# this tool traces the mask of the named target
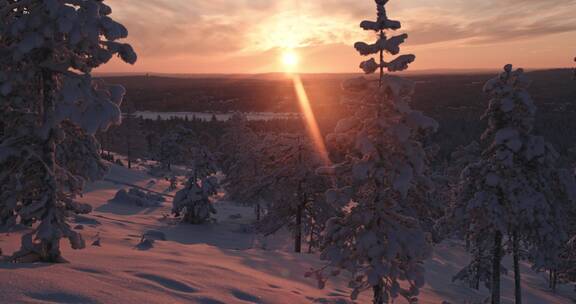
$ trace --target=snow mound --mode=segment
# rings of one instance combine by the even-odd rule
[[[162,196],[152,193],[147,193],[141,190],[134,188],[132,188],[127,191],[124,189],[119,190],[111,201],[112,202],[120,203],[129,204],[141,207],[157,207],[161,205],[165,200]]]

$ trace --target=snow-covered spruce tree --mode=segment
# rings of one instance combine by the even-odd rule
[[[220,139],[220,143],[218,149],[222,157],[222,169],[225,174],[231,173],[240,168],[236,164],[249,155],[250,150],[246,151],[247,148],[249,148],[256,143],[257,136],[249,126],[248,128],[246,116],[240,113],[234,113],[228,121],[226,121],[226,125],[225,132]]]
[[[56,163],[61,167],[65,167],[68,172],[68,176],[70,180],[75,180],[79,177],[86,181],[94,181],[103,178],[107,172],[108,168],[98,154],[99,144],[93,135],[87,133],[83,129],[68,121],[64,121],[61,126],[65,135],[64,139],[56,148]],[[68,182],[68,189],[74,189],[71,182]],[[77,189],[81,191],[84,183],[81,181],[81,187]]]
[[[557,258],[560,249],[566,241],[565,227],[567,222],[565,216],[573,199],[574,183],[556,167],[557,153],[543,138],[532,134],[536,109],[527,91],[529,82],[521,69],[513,71],[511,65],[507,65],[500,76],[487,82],[484,89],[491,98],[488,109],[484,115],[488,122],[488,128],[482,136],[483,140],[491,142],[478,161],[466,167],[462,173],[457,192],[457,198],[452,212],[454,225],[471,241],[472,246],[486,246],[486,241],[490,242],[491,270],[492,277],[490,281],[493,304],[500,304],[500,285],[501,261],[504,254],[504,242],[509,239],[510,249],[514,258],[514,267],[516,286],[516,303],[521,303],[521,294],[519,262],[520,256],[520,246],[524,245],[532,254],[532,258],[535,264],[548,264]]]
[[[39,223],[33,231],[23,236],[21,250],[13,255],[15,260],[39,260],[53,262],[61,260],[60,251],[60,238],[68,238],[73,249],[81,249],[85,245],[81,235],[71,229],[67,222],[69,214],[89,212],[90,207],[76,203],[72,198],[81,191],[81,176],[92,175],[81,171],[91,167],[98,171],[97,156],[88,152],[90,159],[81,160],[66,149],[78,149],[86,151],[94,148],[92,135],[99,129],[104,129],[120,119],[119,105],[124,94],[124,89],[116,86],[109,86],[93,81],[90,74],[93,69],[107,62],[116,54],[125,62],[134,63],[137,58],[131,47],[116,40],[127,37],[127,30],[109,17],[112,9],[101,1],[53,0],[0,0],[0,120],[3,124],[3,134],[0,142],[0,212],[3,223],[11,226],[20,221],[24,223]],[[87,141],[65,138],[81,134],[86,137]],[[69,163],[70,157],[74,158],[75,162]]]
[[[333,134],[328,135],[328,145],[343,150],[343,161],[331,167],[321,168],[319,174],[331,174],[340,178],[339,187],[329,190],[326,194],[328,202],[341,208],[344,212],[343,216],[333,218],[327,223],[325,248],[321,256],[330,266],[346,270],[352,274],[350,284],[353,300],[364,290],[371,289],[373,293],[373,304],[387,303],[400,296],[411,302],[416,302],[419,290],[425,283],[423,261],[431,255],[432,249],[428,234],[422,226],[421,220],[429,212],[425,197],[426,192],[433,186],[428,176],[428,158],[420,140],[438,128],[437,122],[420,112],[412,110],[409,105],[413,91],[413,82],[385,74],[384,70],[391,72],[403,70],[415,59],[415,55],[403,55],[389,62],[384,62],[384,52],[394,55],[399,53],[399,46],[407,38],[406,34],[387,38],[383,31],[400,29],[400,22],[388,19],[384,5],[389,1],[377,0],[378,21],[363,21],[360,27],[379,33],[379,41],[372,45],[357,42],[356,47],[362,55],[380,54],[380,63],[372,59],[362,62],[361,66],[368,74],[380,69],[379,85],[372,84],[364,98],[356,101],[354,115],[339,122]]]
[[[571,237],[560,249],[554,248],[550,253],[554,253],[553,258],[544,263],[540,263],[537,267],[535,264],[535,270],[544,272],[548,271],[548,282],[550,290],[554,292],[556,291],[558,283],[568,283],[576,281],[576,237]],[[573,214],[570,218],[574,218]],[[568,235],[574,235],[573,233]]]
[[[195,136],[182,144],[184,145],[183,151],[186,158],[186,163],[190,170],[186,187],[176,193],[173,203],[172,213],[178,218],[182,213],[182,217],[183,222],[193,224],[201,224],[209,220],[211,215],[216,212],[212,204],[211,199],[216,194],[219,187],[218,179],[214,174],[218,172],[218,165],[216,159],[209,149],[202,142],[200,137]]]
[[[560,212],[555,224],[562,229],[560,240],[553,238],[551,243],[551,241],[536,239],[539,243],[533,244],[528,248],[527,257],[532,264],[533,269],[540,271],[548,271],[550,288],[555,291],[558,282],[566,282],[566,275],[574,271],[575,263],[574,255],[573,251],[575,247],[574,237],[576,234],[576,223],[573,218],[576,218],[576,183],[573,169],[558,168],[554,175],[550,175],[550,181],[552,188],[551,193],[555,193],[551,200],[555,200],[555,212]]]
[[[461,173],[468,165],[477,161],[480,157],[482,151],[480,144],[476,141],[474,141],[469,144],[465,146],[461,146],[457,147],[455,151],[450,154],[450,164],[447,168],[447,174],[453,181],[457,182]]]
[[[576,236],[573,236],[566,244],[563,248],[561,252],[559,258],[559,262],[555,266],[555,270],[550,269],[549,278],[550,276],[549,282],[550,288],[555,292],[557,283],[567,283],[576,281]]]
[[[255,206],[256,220],[260,220],[262,209],[261,202],[263,193],[246,191],[260,178],[263,162],[262,148],[265,145],[255,132],[247,126],[247,121],[245,116],[236,112],[227,122],[226,132],[221,138],[221,143],[219,147],[220,161],[225,178],[223,183],[228,199],[242,204]]]
[[[465,267],[452,277],[452,281],[462,281],[468,284],[470,288],[479,289],[482,282],[489,290],[491,279],[490,254],[490,241],[486,238],[477,241],[473,246],[470,239],[460,231],[454,229],[452,211],[454,210],[450,204],[446,209],[446,202],[454,202],[457,195],[457,187],[461,172],[469,165],[478,161],[482,151],[479,143],[475,141],[467,145],[457,147],[455,151],[450,154],[450,159],[444,168],[443,178],[442,182],[436,181],[436,188],[434,193],[437,193],[438,198],[444,205],[445,213],[440,219],[436,221],[436,233],[440,235],[439,239],[456,238],[466,240],[466,249],[470,252],[471,258],[471,262]]]
[[[217,171],[217,159],[210,150],[207,145],[210,141],[209,136],[199,133],[194,130],[183,125],[178,125],[165,133],[161,138],[154,158],[159,162],[161,171],[171,171],[173,165],[177,165],[186,166],[190,171],[189,175],[195,175],[200,179]]]
[[[479,290],[482,282],[484,287],[490,290],[492,287],[492,266],[491,268],[492,258],[491,252],[493,241],[492,236],[488,235],[483,238],[480,236],[472,241],[467,241],[467,249],[470,254],[470,262],[466,266],[453,276],[452,281],[461,281],[467,283],[469,287]],[[507,269],[501,266],[501,274],[507,274]],[[450,229],[451,225],[445,225]]]
[[[211,215],[217,213],[211,201],[212,197],[217,194],[218,187],[219,187],[217,178],[214,176],[207,176],[201,179],[197,179],[191,178],[187,183],[185,188],[177,192],[173,202],[173,207],[172,211],[174,215],[178,217],[182,214],[182,221],[191,224],[202,224],[210,220]]]
[[[164,134],[160,139],[154,159],[155,159],[160,163],[162,170],[172,171],[172,165],[178,164],[183,165],[189,159],[190,153],[190,148],[192,145],[192,141],[196,134],[191,130],[182,126],[177,126]]]
[[[311,237],[310,243],[317,242],[317,236],[327,219],[335,213],[322,199],[328,185],[328,179],[315,173],[316,169],[322,165],[321,157],[310,140],[302,134],[269,134],[263,141],[267,144],[261,145],[262,149],[259,153],[265,157],[261,162],[260,175],[253,185],[246,191],[250,193],[257,193],[269,203],[266,214],[257,225],[257,230],[265,235],[273,234],[282,228],[287,228],[294,234],[294,252],[301,252],[305,231]]]
[[[121,132],[121,139],[124,143],[127,166],[130,170],[132,168],[132,164],[136,158],[136,151],[138,148],[137,143],[141,144],[142,140],[140,136],[141,132],[139,119],[135,115],[136,109],[133,103],[129,102],[127,105],[125,100],[126,106],[124,112],[123,118],[123,122],[120,128]]]
[[[215,174],[220,170],[219,167],[218,159],[214,153],[213,154],[211,150],[206,143],[209,141],[208,137],[201,136],[197,138],[197,140],[191,148],[191,159],[189,163],[190,171],[189,176],[193,178],[200,179]]]

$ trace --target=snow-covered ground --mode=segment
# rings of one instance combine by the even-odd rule
[[[217,223],[198,226],[179,224],[169,217],[171,205],[170,199],[157,207],[140,207],[111,200],[119,189],[129,187],[107,181],[100,181],[90,185],[81,201],[92,204],[94,211],[89,215],[76,218],[74,226],[82,230],[88,246],[85,250],[73,251],[63,242],[63,253],[69,264],[0,264],[0,303],[198,303],[202,304],[265,303],[350,303],[345,280],[330,281],[325,289],[319,290],[313,280],[304,277],[304,272],[322,265],[315,254],[296,254],[289,252],[290,242],[285,234],[269,239],[263,239],[252,232],[253,209],[249,207],[238,206],[229,202],[217,202]],[[421,304],[437,304],[446,301],[453,304],[478,303],[487,297],[487,291],[478,292],[451,282],[451,278],[466,261],[466,255],[457,243],[447,242],[436,248],[436,255],[427,262],[427,284],[421,294]],[[556,303],[561,304],[574,303],[576,293],[564,286],[557,296],[547,291],[545,275],[535,273],[524,267],[524,295],[526,304]],[[107,178],[168,194],[169,182],[149,176],[142,170],[130,170],[114,165]],[[0,246],[7,254],[18,247],[20,231],[4,233],[0,239]],[[144,233],[151,230],[165,233],[166,241],[155,241],[151,249],[137,247]],[[503,279],[504,303],[513,303],[513,279],[506,275]],[[368,291],[356,303],[370,303]],[[90,246],[96,239],[100,239],[100,246]]]

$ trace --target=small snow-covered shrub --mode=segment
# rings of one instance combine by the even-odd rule
[[[161,205],[165,201],[164,197],[156,194],[150,193],[145,192],[135,188],[132,188],[127,191],[124,189],[119,190],[116,194],[112,201],[117,203],[128,204],[137,206],[142,207],[157,207]]]
[[[160,231],[154,230],[147,230],[142,236],[140,241],[136,246],[137,249],[142,250],[148,250],[154,247],[155,240],[156,241],[166,241],[166,237],[164,233]]]
[[[177,192],[173,201],[173,206],[172,213],[178,218],[181,214],[183,222],[193,224],[201,224],[210,220],[211,215],[216,213],[216,210],[213,205],[211,198],[217,194],[218,186],[218,179],[214,176],[209,176],[199,180],[190,179],[185,188]]]

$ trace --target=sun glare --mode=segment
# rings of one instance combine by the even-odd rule
[[[284,52],[283,52],[281,60],[283,65],[286,70],[290,72],[294,72],[295,71],[297,67],[299,62],[299,58],[297,54],[292,50],[288,50]]]
[[[329,165],[331,164],[326,147],[324,142],[323,137],[320,131],[319,126],[311,105],[309,98],[302,81],[298,74],[292,74],[292,78],[294,85],[294,87],[301,111],[306,122],[307,128],[313,142],[315,146],[317,151],[322,159],[325,165]]]

